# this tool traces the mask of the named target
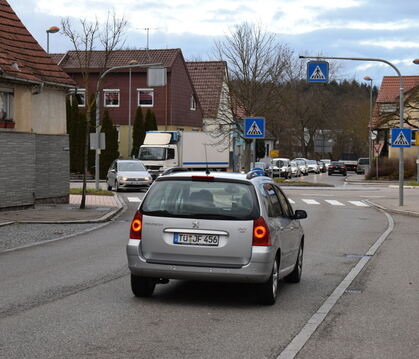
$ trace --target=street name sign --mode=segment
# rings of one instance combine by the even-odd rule
[[[411,133],[411,129],[408,128],[404,129],[396,128],[392,128],[391,135],[391,143],[392,147],[397,148],[406,148],[411,147],[411,141],[412,137]]]
[[[252,139],[256,139],[261,138],[262,140],[265,136],[265,118],[246,118],[244,119],[245,123],[244,136],[246,138]]]
[[[307,64],[307,81],[310,83],[328,83],[329,81],[329,63],[325,61],[309,61]]]

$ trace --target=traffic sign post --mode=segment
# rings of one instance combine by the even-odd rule
[[[245,125],[244,133],[244,137],[247,138],[252,139],[256,139],[258,138],[263,139],[265,136],[265,118],[245,118],[244,121],[245,121],[244,125]]]
[[[329,63],[325,61],[309,61],[307,64],[307,81],[310,83],[328,83],[329,81]]]
[[[256,118],[251,117],[253,118],[245,118],[244,121],[244,137],[248,139],[253,139],[253,152],[254,150],[253,161],[255,164],[256,160],[256,139],[263,139],[265,136],[265,118],[260,117],[258,118],[254,117]]]
[[[407,128],[392,128],[391,133],[391,143],[392,147],[399,148],[407,148],[411,147],[411,141],[412,137],[411,133],[411,129]]]

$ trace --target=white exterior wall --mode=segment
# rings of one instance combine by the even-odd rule
[[[32,131],[39,134],[66,134],[66,90],[47,87],[45,87],[41,93],[32,96]]]

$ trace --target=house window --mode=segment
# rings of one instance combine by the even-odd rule
[[[70,92],[71,95],[75,97],[78,104],[78,107],[85,107],[86,103],[85,102],[85,89],[77,89],[77,92],[75,89],[71,89]]]
[[[138,97],[138,106],[147,107],[153,107],[154,103],[154,89],[137,89]]]
[[[12,89],[0,88],[0,120],[8,119],[12,120],[13,118],[13,91]]]
[[[196,101],[194,95],[191,95],[190,102],[190,110],[195,111],[196,109]]]
[[[119,89],[105,89],[104,92],[104,106],[107,107],[119,107],[120,99],[120,93]]]

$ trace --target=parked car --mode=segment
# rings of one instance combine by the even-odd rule
[[[158,177],[147,193],[135,214],[131,224],[129,241],[127,247],[128,266],[131,273],[131,287],[135,296],[143,297],[151,296],[157,283],[166,283],[171,279],[179,279],[253,283],[259,283],[258,290],[262,302],[266,304],[274,304],[277,298],[278,280],[282,278],[290,282],[300,282],[302,270],[304,243],[304,234],[299,220],[307,217],[307,213],[302,210],[294,211],[287,198],[278,185],[270,177],[257,175],[257,171],[252,171],[247,174],[214,172],[207,175],[205,172],[174,173]]]
[[[347,174],[347,170],[345,164],[342,162],[337,161],[333,161],[329,164],[328,171],[328,175],[332,175],[336,173],[346,176]]]
[[[291,175],[295,177],[299,177],[301,176],[301,172],[297,162],[295,161],[290,161],[291,171]]]
[[[307,176],[308,174],[308,166],[305,159],[301,158],[297,158],[293,160],[296,161],[299,167],[300,171],[302,175]]]
[[[142,162],[138,160],[116,160],[112,162],[112,163],[108,171],[106,181],[108,191],[113,188],[117,191],[128,188],[148,188],[152,183],[152,178],[150,174],[146,169]]]
[[[359,158],[357,162],[356,173],[358,174],[362,174],[366,173],[367,170],[368,172],[369,166],[369,158]]]
[[[326,171],[327,170],[330,163],[331,163],[331,159],[321,159],[320,161],[324,163],[326,167]]]
[[[318,164],[316,160],[307,160],[308,172],[313,172],[317,174],[319,174],[320,173],[320,169]]]
[[[322,161],[317,161],[321,173],[325,173],[326,172],[328,168],[324,162]]]
[[[271,165],[270,167],[273,177],[279,177],[290,178],[292,174],[291,171],[290,159],[286,158],[273,158],[271,161]]]

